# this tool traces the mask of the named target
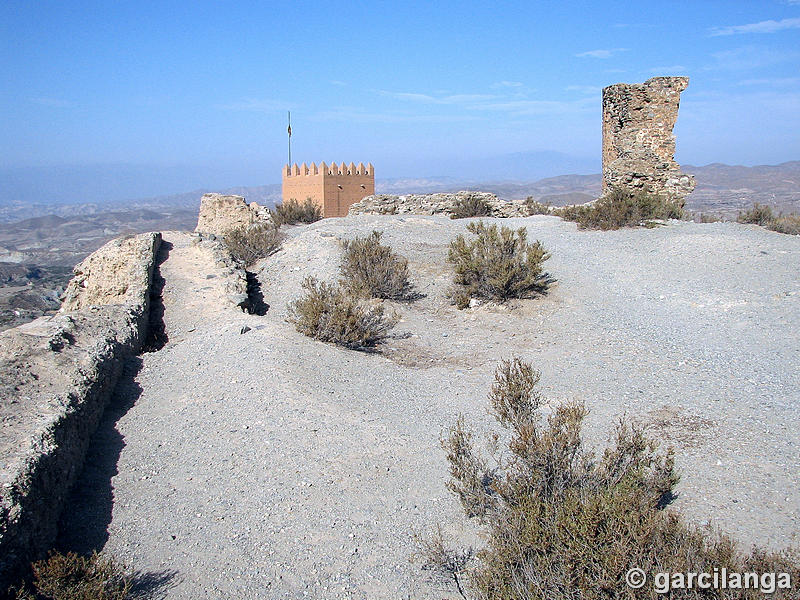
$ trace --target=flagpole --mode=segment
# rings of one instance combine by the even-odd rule
[[[287,128],[288,136],[288,163],[290,170],[292,165],[291,152],[291,137],[292,133],[291,128],[291,115],[290,111],[286,111],[288,112],[288,130]]]

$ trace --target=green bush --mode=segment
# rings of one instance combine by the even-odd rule
[[[452,296],[459,308],[466,308],[471,297],[503,302],[511,298],[528,298],[546,291],[548,284],[547,276],[543,272],[542,263],[550,257],[539,241],[528,243],[526,229],[522,228],[515,231],[504,226],[500,230],[495,224],[487,225],[482,221],[468,223],[467,230],[477,236],[469,242],[460,234],[450,244],[447,260],[454,265],[456,290]]]
[[[343,242],[344,254],[340,268],[344,287],[354,294],[372,298],[399,300],[414,298],[413,286],[409,280],[408,260],[395,253],[391,247],[380,244],[382,233],[378,231],[372,231],[370,235]]]
[[[466,577],[477,598],[558,600],[657,597],[652,588],[636,593],[625,584],[627,570],[638,567],[650,575],[662,572],[712,572],[726,567],[729,571],[789,572],[795,582],[800,574],[800,556],[794,551],[771,553],[755,548],[748,554],[740,553],[731,538],[686,523],[678,514],[665,510],[678,479],[674,470],[672,449],[663,452],[637,428],[621,419],[610,445],[598,459],[584,444],[580,430],[587,411],[582,404],[573,402],[554,407],[546,420],[539,413],[546,400],[537,389],[541,374],[518,358],[500,363],[489,396],[491,414],[508,433],[506,451],[499,450],[499,436],[493,436],[491,461],[476,451],[473,437],[461,416],[442,442],[450,467],[449,489],[457,495],[467,516],[479,520],[485,531],[486,546],[478,552],[472,566],[466,565],[468,556],[445,549],[440,538],[426,544],[428,564],[450,574],[458,584]],[[695,589],[669,596],[675,598],[719,598],[715,590]],[[725,598],[761,598],[754,590],[738,590]]]
[[[307,198],[304,203],[300,204],[296,199],[290,199],[281,204],[277,204],[271,213],[272,219],[276,226],[287,225],[291,225],[299,223],[312,223],[322,219],[322,212],[321,207],[314,202],[312,198]]]
[[[454,204],[450,216],[451,219],[457,219],[474,217],[489,216],[492,210],[491,207],[485,199],[479,196],[470,195],[465,197],[458,198]]]
[[[388,337],[390,331],[399,320],[397,315],[386,315],[383,304],[375,304],[353,296],[340,286],[319,281],[313,277],[307,277],[301,285],[307,294],[289,304],[289,321],[303,334],[321,341],[330,342],[354,349],[363,349],[373,347]]]
[[[679,204],[643,190],[634,191],[623,188],[615,188],[592,204],[569,206],[554,210],[553,213],[567,220],[578,222],[579,229],[590,229],[611,230],[623,227],[652,226],[652,220],[679,219],[683,217],[683,209]]]
[[[72,552],[65,554],[52,552],[47,559],[32,564],[32,591],[28,586],[23,586],[15,592],[17,600],[123,600],[130,597],[132,577],[123,566],[111,559],[102,557],[95,552],[90,556],[80,556]]]
[[[266,222],[239,227],[226,231],[223,236],[223,243],[235,260],[247,268],[257,261],[270,255],[278,250],[284,237],[277,226]]]

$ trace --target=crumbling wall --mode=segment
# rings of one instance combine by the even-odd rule
[[[214,193],[207,193],[202,196],[196,232],[217,235],[222,235],[228,230],[270,219],[268,209],[253,202],[248,205],[244,197],[236,195],[226,195]]]
[[[76,276],[68,288],[70,305],[79,308],[63,311],[55,317],[45,317],[0,333],[0,593],[16,580],[22,567],[51,548],[57,534],[57,524],[68,492],[81,470],[90,438],[97,426],[126,361],[140,351],[148,335],[151,283],[161,239],[159,233],[150,233],[109,243],[86,259],[76,270]]]
[[[617,84],[604,88],[602,93],[603,115],[602,153],[603,173],[603,195],[615,187],[646,188],[652,192],[666,197],[683,205],[684,199],[696,186],[692,176],[681,173],[679,165],[674,160],[675,138],[672,132],[678,116],[680,93],[688,87],[689,77],[654,77],[641,84]]]
[[[475,198],[484,200],[491,208],[491,217],[511,217],[526,216],[530,214],[524,200],[508,201],[499,199],[495,194],[484,192],[461,191],[456,193],[447,193],[396,195],[390,195],[380,194],[368,196],[350,207],[349,215],[364,214],[417,214],[422,215],[451,214],[457,202]]]

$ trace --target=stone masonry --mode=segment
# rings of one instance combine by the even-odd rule
[[[617,84],[604,88],[602,94],[603,116],[602,145],[603,180],[603,196],[614,187],[647,188],[650,192],[664,196],[683,205],[686,197],[696,186],[692,176],[681,173],[679,165],[674,160],[675,138],[672,132],[678,115],[680,93],[688,86],[689,77],[654,77],[641,84]]]

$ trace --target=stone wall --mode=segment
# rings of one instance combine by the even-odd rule
[[[511,217],[526,216],[530,214],[524,200],[507,201],[499,199],[495,194],[483,192],[461,191],[456,193],[442,193],[415,195],[389,195],[379,194],[366,197],[361,201],[350,207],[349,215],[366,214],[417,214],[421,215],[450,214],[457,202],[475,198],[483,199],[491,208],[491,217]]]
[[[43,317],[19,327],[0,333],[0,591],[15,582],[22,567],[52,547],[57,533],[58,521],[68,492],[81,470],[90,438],[97,426],[126,361],[140,351],[147,338],[152,277],[161,240],[160,233],[149,233],[109,243],[80,264],[68,289],[70,305],[76,310],[65,310],[54,317]],[[125,285],[124,276],[116,277],[115,271],[129,274],[129,285]]]
[[[270,219],[268,209],[253,202],[248,205],[244,197],[236,195],[226,195],[214,193],[207,193],[202,196],[196,232],[209,234],[220,235],[231,229],[252,224]]]
[[[603,116],[602,153],[603,171],[603,195],[615,187],[644,188],[683,204],[685,197],[696,187],[693,176],[683,174],[674,159],[675,147],[675,138],[672,132],[678,116],[680,94],[688,85],[689,77],[654,77],[641,84],[617,84],[604,88],[602,94]]]

